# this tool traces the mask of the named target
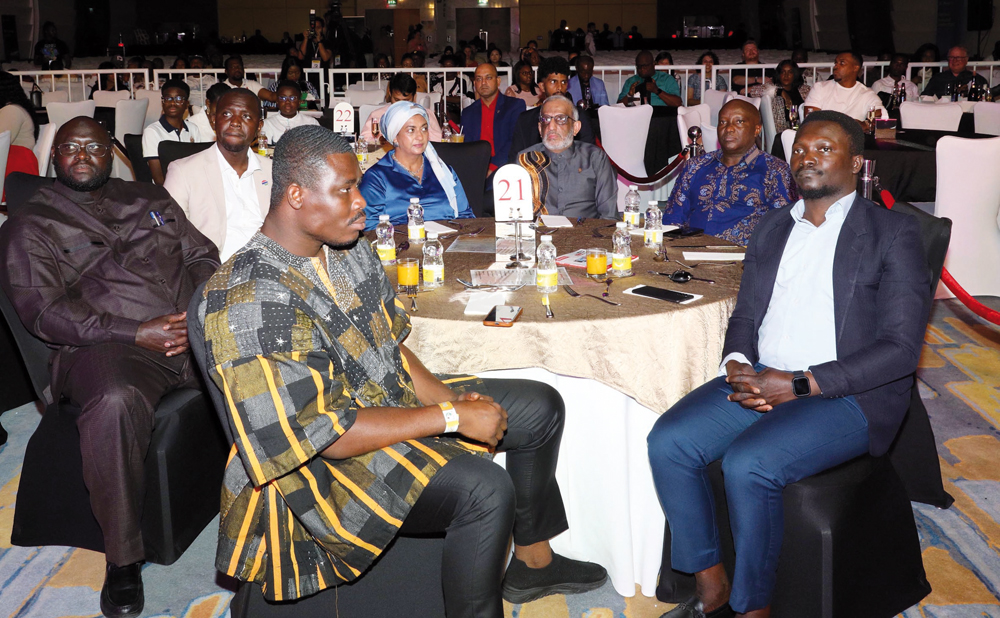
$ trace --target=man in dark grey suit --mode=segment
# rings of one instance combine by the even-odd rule
[[[930,306],[929,281],[917,220],[888,210],[856,195],[856,177],[861,167],[864,137],[857,122],[838,112],[824,111],[812,113],[797,134],[790,163],[802,200],[766,214],[750,239],[736,308],[729,321],[720,376],[688,394],[657,421],[647,440],[655,484],[672,531],[672,563],[677,570],[696,574],[698,596],[665,614],[664,618],[694,618],[737,615],[758,618],[768,617],[782,537],[782,491],[785,486],[868,452],[877,457],[887,451],[906,414]],[[722,458],[737,559],[731,587],[722,565],[707,465]]]

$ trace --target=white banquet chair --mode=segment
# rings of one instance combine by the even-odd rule
[[[711,117],[711,109],[709,105],[703,103],[698,105],[689,107],[681,106],[677,108],[677,117],[678,129],[680,136],[680,140],[682,147],[688,144],[688,129],[693,126],[709,125]]]
[[[972,139],[945,136],[939,140],[936,147],[937,179],[936,199],[934,215],[952,219],[952,239],[945,261],[945,266],[959,284],[971,295],[983,295],[1000,296],[1000,226],[1000,176],[997,172],[997,163],[1000,159],[1000,138]],[[942,284],[936,297],[952,297]]]
[[[918,102],[905,101],[900,106],[900,123],[902,129],[915,129],[949,131],[957,131],[962,117],[963,111],[962,107],[956,103],[936,104],[931,105]]]
[[[59,90],[55,91],[42,93],[42,106],[45,107],[52,103],[64,103],[69,101],[69,93],[65,90]]]
[[[93,119],[96,107],[96,103],[92,100],[86,101],[70,103],[49,103],[46,108],[50,124],[55,124],[57,129],[68,121],[80,116],[85,116]]]
[[[144,99],[149,101],[145,117],[143,123],[143,128],[157,121],[162,114],[162,109],[161,92],[157,90],[136,89],[135,94],[135,100]]]
[[[117,102],[123,100],[129,100],[131,97],[131,93],[127,90],[120,90],[116,91],[95,91],[92,98],[97,107],[107,107],[114,108]]]
[[[648,176],[644,161],[644,153],[653,111],[651,105],[633,107],[601,106],[598,110],[602,139],[602,144],[607,155],[617,165],[633,176],[644,177]],[[629,181],[623,181],[622,177],[616,175],[618,189],[617,204],[619,212],[624,209],[624,199],[633,183]]]
[[[708,105],[710,109],[710,118],[709,123],[715,127],[718,123],[718,116],[719,112],[729,96],[729,92],[722,90],[706,89],[701,102]]]
[[[358,114],[359,123],[359,127],[364,125],[367,121],[371,113],[381,105],[364,104],[360,106]]]
[[[37,160],[40,176],[46,176],[49,170],[49,166],[51,159],[51,152],[57,128],[52,122],[39,126],[39,135],[33,150]]]
[[[645,105],[633,107],[600,106],[598,113],[601,128],[602,144],[606,153],[617,165],[634,176],[641,177],[647,176],[643,158],[653,111],[652,106]]]
[[[143,125],[149,103],[149,99],[140,99],[136,100],[124,99],[117,102],[115,106],[115,138],[124,145],[125,135],[134,135],[143,133]],[[114,157],[112,176],[128,181],[135,180],[134,173],[127,158],[117,149],[113,149]]]
[[[355,85],[351,85],[346,89],[345,93],[352,106],[357,107],[368,104],[371,105],[377,105],[383,103],[385,99],[385,92],[384,88],[380,89],[363,89]]]
[[[796,132],[794,129],[787,129],[782,132],[781,137],[782,146],[785,154],[786,161],[790,166],[790,161],[792,153],[792,147],[794,143]]]
[[[977,133],[1000,136],[1000,102],[977,102],[973,108],[975,131]]]
[[[732,100],[737,99],[745,101],[753,105],[760,110],[761,98],[757,97],[749,97],[730,92],[726,102]]]
[[[776,134],[776,127],[773,114],[773,103],[774,99],[773,95],[765,94],[761,98],[759,110],[761,115],[762,127],[762,147],[765,152],[770,153]]]
[[[712,152],[719,149],[719,145],[717,127],[704,124],[701,125],[702,133],[702,142],[706,152]]]

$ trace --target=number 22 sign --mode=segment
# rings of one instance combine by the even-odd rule
[[[530,176],[526,170],[517,164],[508,164],[499,168],[494,175],[493,186],[495,216],[497,221],[533,220],[532,194],[532,182]]]
[[[336,105],[333,110],[333,131],[336,133],[354,133],[354,118],[355,114],[353,106],[350,103],[342,102]]]

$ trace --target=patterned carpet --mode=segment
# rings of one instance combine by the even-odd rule
[[[936,301],[919,370],[921,392],[935,430],[947,490],[956,498],[954,506],[946,511],[915,504],[914,511],[920,533],[925,565],[933,590],[930,596],[901,615],[905,618],[937,618],[1000,617],[1000,329],[984,323],[954,301]],[[60,547],[30,548],[10,547],[9,538],[22,455],[27,441],[38,422],[38,413],[31,404],[3,414],[2,423],[10,433],[10,441],[0,449],[0,617],[51,618],[58,616],[99,616],[99,593],[103,578],[103,554]],[[216,524],[210,525],[178,562],[171,566],[148,565],[143,572],[146,585],[145,617],[211,618],[227,616],[231,593],[217,585],[213,565]],[[595,592],[571,597],[554,596],[521,606],[506,606],[508,618],[657,618],[671,606],[640,595],[623,599],[609,584]]]

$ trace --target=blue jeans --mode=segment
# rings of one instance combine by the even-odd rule
[[[726,400],[733,389],[719,376],[691,392],[658,419],[648,437],[648,450],[655,486],[671,530],[673,567],[681,572],[696,573],[722,562],[711,484],[705,468],[721,457],[736,557],[730,606],[739,613],[767,607],[772,596],[783,533],[782,491],[785,486],[869,452],[868,423],[854,397],[831,399],[814,397],[792,400],[761,414]]]

